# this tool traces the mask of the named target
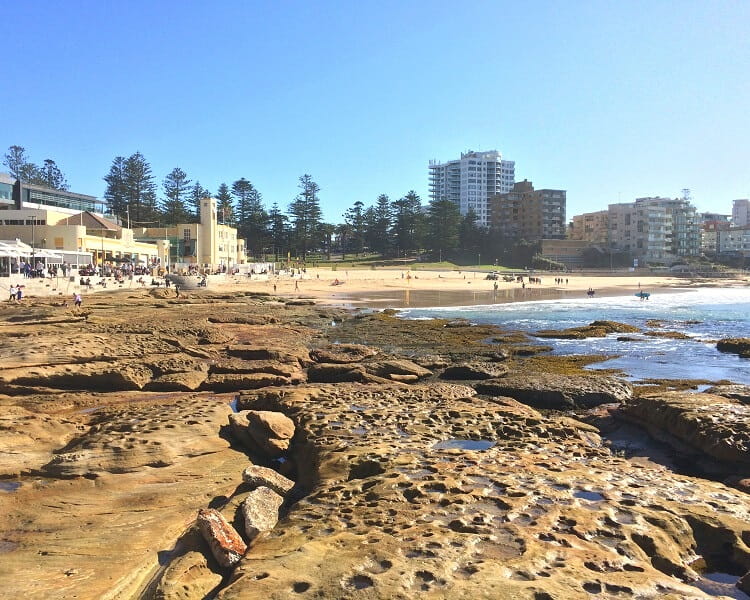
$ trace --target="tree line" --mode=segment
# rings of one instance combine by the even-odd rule
[[[417,193],[412,190],[394,201],[382,193],[368,206],[358,199],[344,213],[339,223],[323,222],[319,186],[308,173],[298,179],[299,192],[283,211],[276,202],[266,209],[261,193],[248,178],[241,177],[230,184],[221,183],[215,193],[203,187],[199,180],[193,181],[183,169],[175,167],[164,178],[159,189],[150,165],[139,151],[131,155],[115,157],[104,179],[106,185],[104,197],[112,213],[131,226],[162,226],[199,221],[201,200],[210,196],[217,198],[217,215],[220,222],[237,228],[239,237],[246,239],[248,253],[256,258],[272,253],[276,259],[289,255],[304,259],[311,253],[354,255],[372,251],[386,258],[399,258],[426,254],[437,260],[450,260],[465,264],[492,263],[529,267],[539,246],[521,240],[504,238],[495,230],[477,226],[477,216],[472,212],[462,216],[457,205],[449,200],[432,200],[425,206]],[[15,178],[57,189],[68,189],[65,177],[52,160],[47,159],[41,168],[28,161],[23,147],[11,146],[3,161]]]
[[[37,185],[59,190],[68,190],[69,186],[62,172],[53,159],[45,159],[41,165],[37,165],[29,160],[24,147],[12,144],[4,156],[3,164],[8,167],[10,175],[14,178],[28,184]]]

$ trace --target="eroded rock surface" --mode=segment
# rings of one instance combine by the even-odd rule
[[[623,417],[645,426],[649,429],[663,432],[692,447],[714,458],[728,462],[739,463],[738,467],[750,472],[750,407],[746,404],[721,396],[703,393],[667,392],[660,394],[653,394],[630,399],[621,406],[620,413]]]
[[[732,563],[735,569],[750,569],[750,552],[742,533],[750,528],[747,496],[720,484],[675,475],[663,468],[634,468],[627,460],[612,455],[592,429],[564,417],[547,417],[509,398],[487,401],[476,397],[446,401],[432,386],[389,387],[342,384],[316,387],[314,403],[301,402],[283,391],[276,395],[276,407],[298,422],[307,441],[295,449],[294,458],[309,494],[241,560],[228,587],[218,595],[223,600],[264,597],[399,598],[637,598],[704,598],[702,591],[683,582],[697,576],[690,565],[700,553],[712,567]],[[271,390],[256,393],[258,404],[268,408],[274,397]],[[252,407],[253,393],[246,393],[243,401]]]
[[[508,396],[536,408],[564,410],[574,408],[587,408],[599,405],[628,400],[632,395],[632,387],[627,382],[613,377],[588,375],[552,375],[537,373],[527,375],[513,374],[503,378],[490,380],[475,384],[478,393],[493,396]]]

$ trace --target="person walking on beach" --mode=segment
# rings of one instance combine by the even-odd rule
[[[74,307],[78,309],[80,309],[82,305],[82,298],[81,294],[78,292],[73,294],[74,300]]]
[[[177,284],[175,283],[174,287],[176,294],[176,298],[179,298],[180,296],[180,290]],[[167,282],[169,281],[168,279]]]
[[[298,291],[299,289],[298,282],[299,281],[295,280],[295,291]]]
[[[15,302],[16,300],[16,287],[12,284],[9,289],[9,295],[10,293],[9,300],[11,302]]]

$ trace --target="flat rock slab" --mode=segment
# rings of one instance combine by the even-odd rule
[[[29,479],[13,493],[0,493],[0,549],[0,584],[3,597],[42,600],[53,598],[76,598],[80,600],[100,600],[104,598],[134,598],[159,567],[159,551],[171,549],[199,508],[205,507],[215,496],[230,495],[241,483],[241,470],[247,463],[247,456],[228,447],[219,452],[186,458],[168,467],[115,475],[103,473],[94,480],[82,478],[66,480]],[[216,579],[205,573],[212,582]]]
[[[441,379],[454,380],[480,380],[491,379],[505,376],[508,372],[508,367],[494,362],[481,362],[477,361],[448,366],[440,375]]]
[[[359,344],[333,344],[326,347],[315,349],[309,352],[311,359],[319,363],[348,363],[359,362],[365,359],[376,355],[379,352],[373,348]]]
[[[619,414],[626,418],[650,429],[664,432],[693,448],[719,460],[736,463],[739,469],[747,469],[750,464],[750,405],[745,404],[725,397],[705,393],[668,392],[660,394],[654,394],[628,400],[620,408]]]
[[[103,408],[93,414],[91,427],[78,435],[42,469],[48,476],[66,477],[93,476],[105,473],[123,473],[137,471],[147,467],[164,467],[190,457],[224,451],[229,443],[216,434],[226,421],[231,409],[224,400],[210,398],[200,394],[186,394],[177,399],[171,398],[168,405],[150,399],[150,395],[145,393],[140,398],[132,397],[128,405]]]
[[[632,388],[630,384],[617,378],[604,376],[580,376],[537,374],[523,375],[513,374],[503,378],[485,381],[474,386],[479,393],[491,396],[508,396],[536,408],[545,409],[566,410],[574,408],[587,408],[603,404],[622,402],[632,397]]]
[[[713,386],[705,390],[705,393],[717,395],[740,401],[741,403],[750,404],[750,385],[732,384],[724,385]]]

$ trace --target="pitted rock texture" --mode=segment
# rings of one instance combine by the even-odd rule
[[[475,385],[478,393],[493,396],[508,396],[535,408],[563,410],[575,408],[586,408],[616,402],[621,402],[632,397],[632,387],[629,383],[614,377],[587,375],[552,375],[536,373],[527,375],[513,374],[503,378],[484,381]]]
[[[654,394],[628,400],[620,407],[620,414],[625,418],[631,420],[652,430],[664,432],[680,441],[714,458],[724,461],[737,463],[737,467],[747,472],[750,465],[750,407],[746,404],[721,396],[703,393],[668,392],[661,394]]]
[[[135,397],[127,406],[100,410],[95,413],[90,428],[72,440],[43,467],[43,472],[48,475],[64,477],[91,476],[105,472],[122,473],[137,471],[145,467],[163,467],[173,464],[182,458],[222,451],[228,447],[227,442],[216,435],[218,427],[225,422],[231,410],[225,401],[213,400],[194,394],[175,394],[168,405],[152,401],[148,396],[142,396],[139,402]]]
[[[750,513],[746,495],[720,484],[674,475],[664,468],[636,466],[610,453],[595,433],[570,419],[547,417],[511,399],[496,398],[494,402],[477,398],[447,400],[431,386],[370,386],[337,384],[308,391],[309,403],[282,390],[275,396],[277,407],[299,423],[305,441],[294,448],[301,484],[309,491],[271,532],[259,538],[235,570],[231,583],[217,595],[222,600],[259,598],[415,598],[588,599],[593,597],[653,599],[708,598],[688,581],[697,576],[690,566],[700,554],[712,568],[750,569],[750,553],[745,532],[750,531]],[[252,407],[254,393],[264,409],[273,402],[273,390],[244,394],[244,402]]]

